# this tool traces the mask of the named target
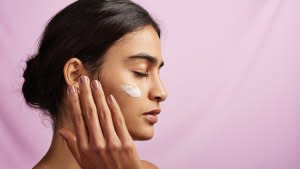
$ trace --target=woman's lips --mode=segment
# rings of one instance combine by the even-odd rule
[[[157,123],[158,119],[157,115],[149,114],[144,114],[146,115],[142,115],[144,116],[146,120],[153,124],[156,123]]]
[[[154,109],[154,110],[144,113],[143,114],[144,118],[149,122],[153,124],[156,123],[157,123],[158,119],[158,116],[156,116],[160,113],[160,109]]]

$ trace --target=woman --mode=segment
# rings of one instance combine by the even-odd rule
[[[154,135],[153,127],[157,121],[157,116],[160,111],[160,103],[167,98],[167,93],[159,77],[159,71],[163,64],[160,46],[160,30],[157,24],[144,8],[130,1],[124,0],[90,0],[88,1],[77,1],[68,6],[54,16],[45,29],[36,55],[29,59],[23,76],[25,80],[22,90],[27,103],[31,106],[45,110],[53,121],[53,137],[51,145],[47,153],[34,168],[39,169],[48,168],[77,169],[75,168],[92,169],[138,169],[157,168],[154,164],[139,159],[133,140],[150,140]]]

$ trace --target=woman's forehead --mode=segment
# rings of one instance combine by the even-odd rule
[[[119,59],[124,60],[130,58],[134,58],[134,56],[138,56],[140,58],[139,56],[148,56],[149,59],[151,57],[155,59],[153,60],[157,60],[157,62],[161,64],[162,62],[161,52],[160,39],[157,33],[154,29],[154,28],[150,26],[147,26],[137,31],[129,33],[125,35],[119,40],[107,51],[107,55],[113,55]]]

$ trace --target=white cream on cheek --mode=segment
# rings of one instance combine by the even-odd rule
[[[122,90],[126,92],[129,96],[134,97],[136,98],[141,97],[141,90],[136,85],[132,84],[122,84],[121,87]]]

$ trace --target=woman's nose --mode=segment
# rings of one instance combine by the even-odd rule
[[[162,80],[158,80],[158,82],[153,85],[150,92],[150,99],[155,101],[157,102],[161,102],[165,100],[166,100],[166,99],[168,95],[167,91],[166,90],[161,81]]]

